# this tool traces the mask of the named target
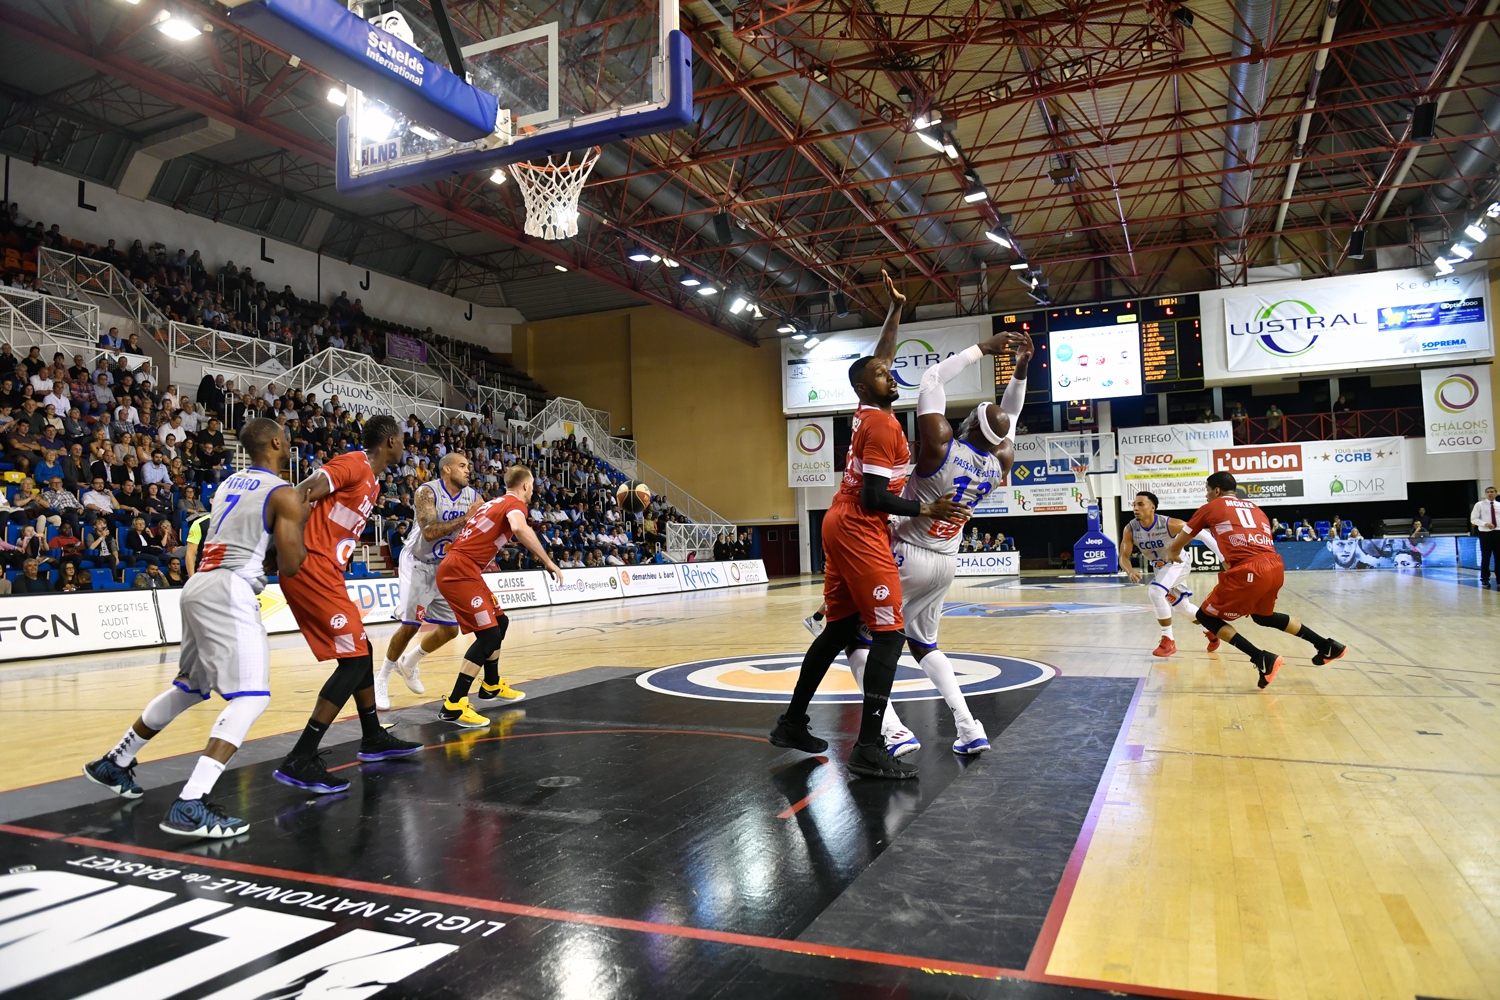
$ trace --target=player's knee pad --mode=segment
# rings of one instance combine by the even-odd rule
[[[503,641],[506,626],[502,624],[475,633],[475,637],[465,655],[465,659],[481,666],[497,654]],[[502,616],[501,623],[506,620]]]
[[[1222,619],[1209,614],[1204,609],[1200,607],[1196,616],[1196,620],[1206,629],[1216,635],[1227,623]]]
[[[873,632],[870,651],[865,670],[865,693],[888,696],[894,679],[905,636],[900,630]]]
[[[1290,623],[1290,615],[1278,612],[1267,615],[1252,614],[1251,618],[1255,623],[1264,627],[1273,628],[1277,630],[1284,631]]]
[[[174,686],[159,695],[150,702],[141,713],[141,719],[147,727],[158,732],[163,729],[181,713],[202,702],[203,697],[197,694],[185,691]]]
[[[1158,620],[1170,618],[1171,614],[1171,600],[1167,589],[1160,584],[1154,582],[1148,585],[1148,593]]]
[[[367,653],[359,656],[339,658],[337,662],[337,666],[320,691],[320,698],[341,707],[354,692],[373,685],[373,654]]]
[[[211,738],[222,740],[238,748],[242,745],[252,725],[261,715],[270,702],[270,695],[242,695],[233,698],[216,719],[210,734]]]

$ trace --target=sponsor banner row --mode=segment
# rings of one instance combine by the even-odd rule
[[[182,641],[180,590],[141,591],[0,596],[0,661],[172,644]],[[486,581],[505,609],[547,606],[613,598],[634,597],[767,583],[763,561],[757,560],[564,570],[564,582],[560,586],[544,572],[485,573]],[[395,577],[344,581],[349,596],[367,624],[395,620],[400,604],[400,584]],[[298,631],[295,619],[278,584],[272,583],[260,594],[261,616],[270,634]]]
[[[957,557],[957,576],[980,576],[1019,575],[1019,556],[1017,552],[987,552],[959,553]]]

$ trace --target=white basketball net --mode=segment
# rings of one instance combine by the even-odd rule
[[[571,160],[575,152],[569,151],[558,163],[549,155],[544,165],[517,161],[508,168],[521,191],[526,207],[524,230],[529,235],[548,240],[559,240],[576,236],[578,231],[578,203],[582,188],[599,157],[602,148],[595,146],[581,152],[578,162]]]

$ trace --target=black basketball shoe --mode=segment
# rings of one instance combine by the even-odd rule
[[[868,745],[856,743],[850,753],[846,766],[850,772],[865,777],[895,780],[912,779],[918,777],[919,767],[892,756],[881,744]]]
[[[784,714],[779,718],[776,726],[769,735],[769,742],[776,746],[794,749],[807,753],[821,753],[827,750],[828,745],[826,741],[811,734],[808,728],[808,717],[804,715],[800,721],[792,721],[788,715]]]

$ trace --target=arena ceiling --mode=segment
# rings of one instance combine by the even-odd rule
[[[237,138],[168,162],[151,198],[488,305],[513,305],[531,320],[653,301],[743,340],[772,337],[784,322],[851,323],[881,314],[880,269],[897,274],[913,304],[968,313],[1215,287],[1265,263],[1299,263],[1305,276],[1416,261],[1495,188],[1500,106],[1499,0],[1234,0],[1051,2],[932,0],[692,0],[681,13],[695,56],[696,126],[609,147],[583,196],[580,236],[554,244],[525,237],[518,191],[476,177],[350,200],[335,192],[332,165],[337,108],[325,99],[331,81],[232,24],[218,4],[170,0],[212,31],[182,42],[149,29],[165,0],[0,0],[0,150],[105,184],[117,184],[132,150],[162,131],[208,116],[234,126]],[[758,302],[764,321],[730,314],[728,294],[706,299],[679,283],[685,269],[628,257],[640,246]],[[499,0],[448,0],[461,42],[484,36]],[[572,18],[635,17],[626,0],[584,0],[564,7]],[[1415,106],[1438,104],[1432,140],[1414,143],[1410,124]],[[1353,231],[1365,232],[1365,258],[1349,259]]]

